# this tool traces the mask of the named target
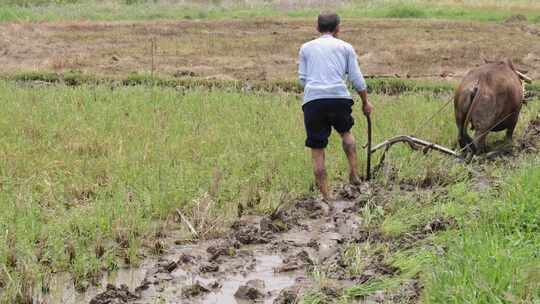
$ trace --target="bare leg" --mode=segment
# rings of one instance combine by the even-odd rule
[[[330,199],[329,195],[327,179],[327,175],[325,165],[325,153],[324,149],[312,149],[312,155],[314,174],[317,186],[318,186],[321,193],[324,199],[328,201]]]
[[[342,138],[342,143],[343,149],[347,157],[349,165],[349,179],[351,183],[356,185],[361,183],[358,173],[357,168],[357,159],[356,142],[353,134],[349,132],[345,132],[340,134]]]

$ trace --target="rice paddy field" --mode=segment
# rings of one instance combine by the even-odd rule
[[[274,216],[281,208],[318,195],[312,180],[310,152],[306,149],[300,89],[294,81],[296,44],[310,38],[308,23],[323,8],[335,9],[358,28],[371,24],[375,33],[364,57],[371,95],[374,144],[397,135],[412,135],[456,150],[457,136],[452,101],[454,87],[466,71],[491,55],[498,38],[507,40],[495,57],[509,56],[532,76],[537,78],[540,54],[536,41],[540,10],[538,2],[525,0],[505,1],[313,1],[307,6],[295,1],[90,1],[6,0],[0,4],[0,61],[7,64],[0,81],[0,303],[107,303],[98,297],[105,289],[103,278],[128,269],[144,269],[149,260],[168,257],[190,240],[196,245],[226,240],[232,224],[248,217]],[[413,151],[408,145],[395,145],[378,167],[381,151],[374,154],[375,179],[347,200],[357,203],[352,216],[359,222],[350,239],[339,243],[339,265],[347,280],[334,279],[335,269],[331,271],[315,260],[297,272],[306,278],[289,302],[273,296],[273,303],[540,303],[540,164],[538,154],[540,138],[540,84],[535,81],[527,87],[527,105],[523,107],[515,134],[513,153],[476,157],[467,162],[432,152]],[[348,174],[338,135],[333,133],[327,153],[328,173],[335,192],[352,196],[346,185]],[[361,173],[365,171],[366,122],[359,105],[355,105],[353,134],[357,137]],[[178,303],[171,294],[141,295],[130,289],[134,297],[109,298],[123,303]],[[457,53],[452,36],[465,32],[480,38],[474,49],[486,56],[476,56],[473,51]],[[387,46],[383,42],[404,26],[412,32],[418,45],[401,44]],[[158,49],[156,59],[135,41],[157,36]],[[278,48],[266,49],[284,27],[291,29]],[[499,150],[504,134],[490,134],[489,149]],[[243,256],[238,249],[219,266],[224,270]],[[250,35],[234,35],[235,28],[248,33],[252,19],[263,24]],[[206,303],[203,295],[181,299],[186,303]],[[353,31],[344,34],[358,45],[364,40]],[[258,63],[240,66],[242,55]],[[71,298],[61,294],[66,286],[73,288]],[[198,240],[180,215],[198,231]],[[209,33],[217,33],[213,41],[201,37]],[[432,59],[444,49],[446,59]],[[227,32],[223,25],[231,26],[233,35]],[[70,278],[59,285],[60,276]],[[174,31],[174,44],[167,41]],[[194,266],[207,265],[197,259]]]

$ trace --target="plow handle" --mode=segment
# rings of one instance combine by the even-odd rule
[[[367,126],[367,150],[366,148],[367,154],[366,179],[368,182],[371,178],[371,155],[372,135],[372,126],[370,114],[366,114]]]

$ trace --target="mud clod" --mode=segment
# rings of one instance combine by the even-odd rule
[[[540,138],[540,113],[536,118],[531,120],[525,130],[523,135],[518,144],[521,151],[528,153],[533,153],[538,152],[538,142]]]
[[[273,304],[292,304],[296,303],[299,299],[300,290],[296,287],[292,287],[290,288],[282,289],[278,296],[274,301]]]
[[[178,71],[174,72],[173,76],[178,78],[179,77],[195,77],[198,75],[194,72],[189,70],[176,70]]]
[[[135,292],[138,293],[142,292],[142,291],[146,290],[150,287],[151,283],[145,278],[138,287],[135,288]]]
[[[313,265],[313,261],[310,257],[308,252],[304,250],[303,250],[293,257],[284,260],[284,264],[281,266],[275,269],[275,272],[280,273],[288,272],[293,271],[304,268],[304,267]]]
[[[213,282],[208,286],[213,290],[221,289],[222,288],[222,284],[220,283],[221,282],[215,281]]]
[[[264,299],[265,295],[264,290],[265,286],[264,281],[260,280],[250,280],[244,285],[240,286],[234,295],[237,298],[243,300],[255,301],[259,300]]]
[[[348,274],[347,268],[347,264],[344,262],[343,255],[341,251],[337,251],[334,255],[328,258],[324,262],[324,270],[327,274],[328,278],[340,280],[344,280],[351,279]]]
[[[307,244],[307,246],[316,250],[318,250],[320,245],[317,239],[314,238],[310,240]]]
[[[127,303],[131,301],[135,300],[139,298],[138,296],[130,292],[128,287],[125,285],[121,285],[119,288],[113,285],[108,284],[105,292],[99,294],[90,301],[90,304],[114,304]]]
[[[195,261],[195,257],[191,255],[186,254],[182,254],[179,258],[177,262],[177,264],[182,264],[193,263]]]
[[[367,200],[373,193],[373,188],[369,183],[365,182],[357,185],[345,185],[337,192],[342,199],[347,200],[361,202],[367,201]]]
[[[178,267],[178,263],[174,261],[169,262],[165,267],[165,270],[170,273],[171,272],[172,272]]]
[[[374,273],[374,274],[381,275],[394,275],[399,273],[400,269],[394,266],[390,265],[387,264],[381,261],[376,261],[378,262],[374,262],[371,266],[371,268]]]
[[[210,289],[199,282],[198,281],[194,284],[183,287],[181,292],[183,297],[186,298],[190,298],[199,296],[206,293],[210,292]]]
[[[417,303],[419,300],[423,289],[422,285],[417,278],[402,283],[399,287],[395,292],[391,293],[388,297],[392,303]]]
[[[315,212],[320,211],[323,207],[323,203],[313,199],[304,199],[298,201],[295,206],[298,209],[303,209],[310,212]]]
[[[506,24],[518,23],[525,22],[527,21],[527,17],[521,14],[515,14],[517,15],[512,15],[504,19],[503,23]]]
[[[447,228],[455,225],[455,220],[453,219],[449,219],[438,217],[434,219],[431,222],[424,226],[423,231],[423,232],[428,233],[433,233],[446,230]]]
[[[261,221],[260,225],[261,227],[261,231],[266,232],[280,233],[283,232],[288,231],[290,228],[286,221],[279,217],[274,219],[270,217],[264,217]]]
[[[321,288],[321,292],[327,296],[333,298],[338,298],[342,293],[342,289],[336,286],[324,286]]]
[[[365,301],[368,303],[385,303],[386,299],[385,293],[382,291],[376,291],[375,293],[366,297]]]
[[[243,227],[235,231],[234,236],[238,242],[244,245],[257,244],[265,244],[269,242],[271,237],[271,233],[262,233],[258,228],[254,227]]]
[[[232,231],[231,236],[242,245],[259,244],[265,244],[269,242],[272,237],[272,233],[271,229],[267,230],[261,228],[269,228],[265,226],[269,223],[261,218],[248,218],[244,220],[243,219],[236,221],[231,227]]]
[[[222,256],[234,256],[236,253],[236,249],[240,248],[240,244],[238,244],[229,240],[225,240],[219,244],[213,246],[207,247],[207,251],[210,255],[210,261],[213,261],[217,259]]]
[[[203,263],[199,268],[200,272],[205,273],[211,272],[215,272],[219,271],[219,265],[215,263]]]

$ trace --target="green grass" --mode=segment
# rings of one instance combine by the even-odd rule
[[[421,297],[423,303],[538,303],[540,299],[540,259],[538,250],[540,243],[538,235],[540,228],[540,164],[537,155],[525,155],[512,160],[520,164],[491,163],[485,164],[484,170],[494,178],[496,185],[486,192],[471,191],[474,182],[467,177],[446,187],[443,195],[434,195],[430,192],[410,194],[416,199],[403,198],[389,192],[384,207],[384,216],[379,227],[386,236],[397,238],[410,232],[437,216],[454,219],[457,227],[432,235],[418,243],[411,249],[393,251],[383,250],[386,262],[401,269],[397,275],[374,278],[365,283],[345,290],[340,303],[350,303],[382,291],[387,295],[396,294],[404,283],[419,278],[424,287]],[[305,303],[315,303],[323,297],[312,291]],[[361,250],[353,253],[361,261],[370,255],[369,251]]]
[[[445,242],[448,247],[446,254],[433,257],[434,268],[428,274],[425,297],[428,303],[538,303],[540,299],[540,259],[538,252],[540,241],[538,234],[540,227],[540,167],[537,162],[532,162],[530,165],[506,178],[502,189],[479,201],[480,213],[470,220],[466,228],[448,235]]]
[[[79,71],[70,71],[62,73],[34,71],[22,72],[0,75],[0,79],[19,82],[41,82],[49,84],[64,84],[68,86],[91,85],[132,86],[140,85],[190,89],[197,88],[228,90],[241,90],[247,87],[248,83],[236,80],[221,80],[190,78],[177,78],[161,75],[153,75],[146,73],[134,73],[124,77],[110,77],[83,73]],[[451,94],[455,90],[457,83],[445,81],[410,79],[388,78],[370,78],[366,80],[369,93],[393,95],[410,92],[437,94]],[[250,89],[256,91],[277,92],[302,93],[302,89],[297,80],[272,80],[268,81],[249,81]],[[526,85],[526,90],[531,97],[540,96],[540,81],[535,81]]]
[[[107,77],[95,75],[85,74],[78,71],[70,71],[65,73],[43,72],[37,72],[20,72],[8,75],[4,75],[0,77],[6,80],[11,80],[19,82],[43,82],[51,84],[64,84],[69,86],[106,84],[116,86],[120,85],[127,86],[145,85],[146,86],[157,86],[175,88],[181,87],[186,89],[199,88],[234,90],[245,89],[248,85],[245,81],[231,80],[221,80],[190,78],[177,78],[161,75],[152,75],[144,73],[136,74],[131,74],[125,77]],[[449,93],[455,89],[456,84],[451,82],[426,80],[415,80],[392,78],[372,78],[366,80],[370,93],[393,95],[405,92]],[[249,87],[256,91],[260,90],[268,92],[282,92],[301,93],[302,89],[297,80],[274,80],[270,81],[249,81]],[[528,87],[528,90],[535,92],[540,92],[540,87],[537,83]]]
[[[499,1],[491,0],[460,3],[452,0],[435,2],[424,0],[402,0],[380,1],[369,0],[355,1],[350,4],[342,5],[338,3],[331,5],[314,5],[310,6],[280,5],[270,1],[263,1],[237,2],[211,1],[207,3],[190,2],[182,4],[164,1],[126,0],[106,1],[84,0],[9,0],[0,5],[0,21],[46,21],[69,20],[98,20],[102,21],[123,20],[189,19],[216,19],[266,17],[311,17],[316,15],[321,9],[328,8],[336,9],[342,16],[349,18],[367,17],[378,18],[427,18],[461,20],[500,21],[514,14],[521,14],[525,16],[532,22],[540,21],[540,6],[533,0],[520,0],[508,1],[503,4]]]

